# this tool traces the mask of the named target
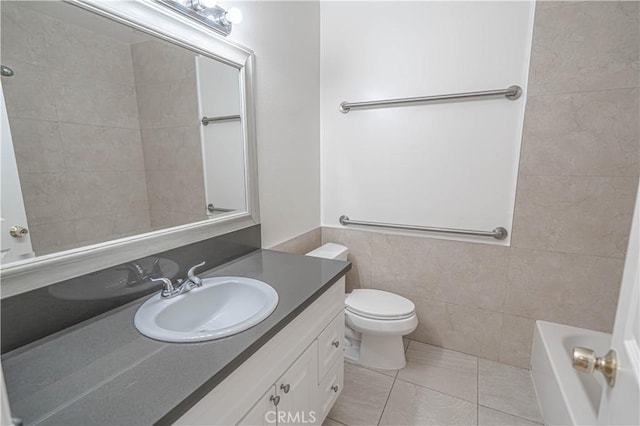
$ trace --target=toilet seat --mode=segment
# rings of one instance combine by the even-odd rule
[[[395,321],[410,318],[415,315],[415,305],[409,300],[401,296],[386,291],[371,289],[356,289],[345,298],[345,310],[351,313],[364,318],[383,321],[388,320]]]
[[[415,315],[415,313],[411,313],[404,315],[393,317],[378,316],[378,315],[362,313],[353,310],[348,307],[345,307],[345,310],[349,313],[363,318],[381,321],[393,321],[405,319],[410,318]]]
[[[372,335],[383,336],[400,336],[408,334],[414,331],[418,324],[417,314],[412,314],[408,317],[399,319],[386,319],[382,320],[369,318],[345,310],[345,317],[346,325],[356,331]]]

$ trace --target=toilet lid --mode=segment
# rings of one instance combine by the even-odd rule
[[[380,290],[368,289],[354,289],[345,300],[346,309],[350,311],[367,317],[384,318],[391,318],[406,317],[412,315],[415,309],[415,305],[409,300],[396,294]]]

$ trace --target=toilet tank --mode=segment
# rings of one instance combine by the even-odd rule
[[[347,261],[348,248],[342,245],[337,244],[333,243],[327,243],[305,255],[309,256],[330,259]]]

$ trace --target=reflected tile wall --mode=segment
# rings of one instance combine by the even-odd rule
[[[18,2],[3,2],[1,12],[2,42],[2,60],[15,71],[14,77],[3,79],[3,86],[33,247],[37,256],[102,241],[150,231],[150,221],[130,45],[44,15]]]
[[[536,10],[529,85],[511,248],[347,229],[322,228],[322,241],[346,244],[354,267],[347,275],[347,288],[374,288],[392,291],[409,298],[415,303],[420,325],[410,337],[416,340],[522,367],[528,368],[534,320],[545,320],[608,332],[612,330],[638,179],[640,144],[638,116],[640,27],[639,2],[538,2]]]
[[[131,50],[144,156],[151,228],[158,229],[206,219],[205,193],[202,162],[202,152],[199,129],[197,88],[195,62],[195,53],[158,40],[151,40],[131,45]]]

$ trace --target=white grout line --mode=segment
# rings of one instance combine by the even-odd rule
[[[476,377],[476,424],[479,424],[479,401],[480,397],[479,382],[479,373],[480,369],[479,362],[479,358],[476,358],[476,368],[477,372]]]

